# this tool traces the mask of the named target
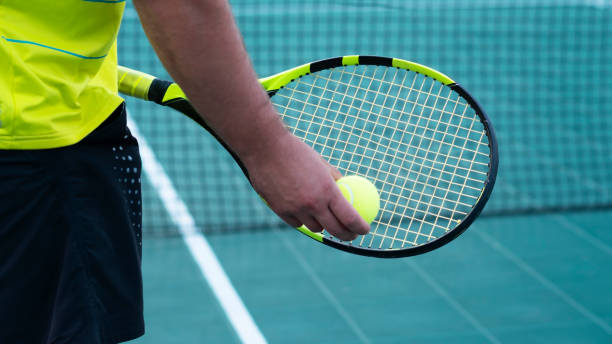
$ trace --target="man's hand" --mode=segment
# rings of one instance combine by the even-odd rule
[[[289,133],[274,141],[271,147],[267,147],[243,160],[255,189],[267,202],[273,211],[287,223],[296,228],[303,224],[314,232],[319,232],[324,229],[337,238],[344,240],[352,240],[359,235],[367,234],[370,226],[361,218],[357,212],[346,200],[334,182],[341,177],[340,172],[325,161],[310,147]]]

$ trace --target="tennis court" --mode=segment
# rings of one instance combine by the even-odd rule
[[[239,342],[306,343],[612,343],[612,95],[612,1],[434,0],[337,1],[321,0],[296,1],[234,0],[231,4],[259,76],[266,76],[309,61],[350,54],[393,56],[432,66],[457,80],[477,98],[492,119],[497,132],[500,154],[499,179],[484,213],[465,234],[443,248],[415,258],[384,260],[354,256],[325,247],[288,228],[260,201],[230,156],[194,123],[175,112],[143,102],[128,100],[132,129],[139,135],[143,160],[143,185],[145,308],[147,334],[136,343],[235,343]],[[139,26],[137,14],[128,4],[119,38],[120,64],[167,78]],[[223,269],[203,272],[201,266],[211,259],[201,251],[201,233]],[[218,290],[227,291],[226,281],[236,293],[228,296]]]

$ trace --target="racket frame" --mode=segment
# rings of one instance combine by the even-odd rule
[[[499,159],[497,142],[494,130],[489,118],[478,102],[472,97],[468,91],[449,77],[438,71],[429,67],[410,61],[394,58],[375,56],[350,55],[326,59],[302,65],[288,70],[259,80],[263,88],[267,91],[269,96],[273,97],[279,89],[299,78],[312,73],[343,66],[372,65],[399,68],[418,73],[442,83],[462,97],[475,112],[483,126],[488,142],[490,160],[488,173],[481,193],[473,207],[461,222],[441,236],[421,245],[394,249],[363,248],[341,240],[327,237],[320,233],[309,231],[304,225],[296,229],[316,241],[337,249],[359,255],[383,258],[393,258],[413,256],[425,253],[443,246],[456,238],[468,228],[483,210],[492,192],[496,179]],[[184,93],[177,84],[159,79],[147,74],[124,67],[118,66],[119,92],[138,98],[155,102],[161,105],[170,107],[184,114],[196,122],[210,133],[232,156],[247,178],[249,177],[247,170],[238,157],[230,148],[206,123],[193,107]]]

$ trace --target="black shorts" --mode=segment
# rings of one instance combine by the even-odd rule
[[[13,150],[0,150],[0,343],[115,343],[136,338],[144,333],[141,268],[141,198],[140,177],[141,163],[136,139],[131,135],[126,125],[125,106],[121,105],[101,126],[77,144],[57,149],[19,151]]]

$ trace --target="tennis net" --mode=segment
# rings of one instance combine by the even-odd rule
[[[513,0],[429,1],[407,0],[233,0],[231,4],[256,70],[260,76],[267,76],[300,64],[329,57],[354,54],[392,56],[419,62],[444,72],[470,90],[490,116],[497,131],[500,153],[500,168],[496,187],[484,214],[493,215],[612,207],[612,24],[612,1]],[[130,112],[201,229],[208,233],[215,233],[283,227],[282,222],[261,202],[229,155],[208,135],[190,120],[161,107],[140,101],[127,100]],[[121,64],[164,78],[168,77],[155,55],[141,29],[136,13],[128,2],[119,38],[119,58]],[[147,234],[172,235],[176,230],[145,175],[144,181],[144,226]]]

